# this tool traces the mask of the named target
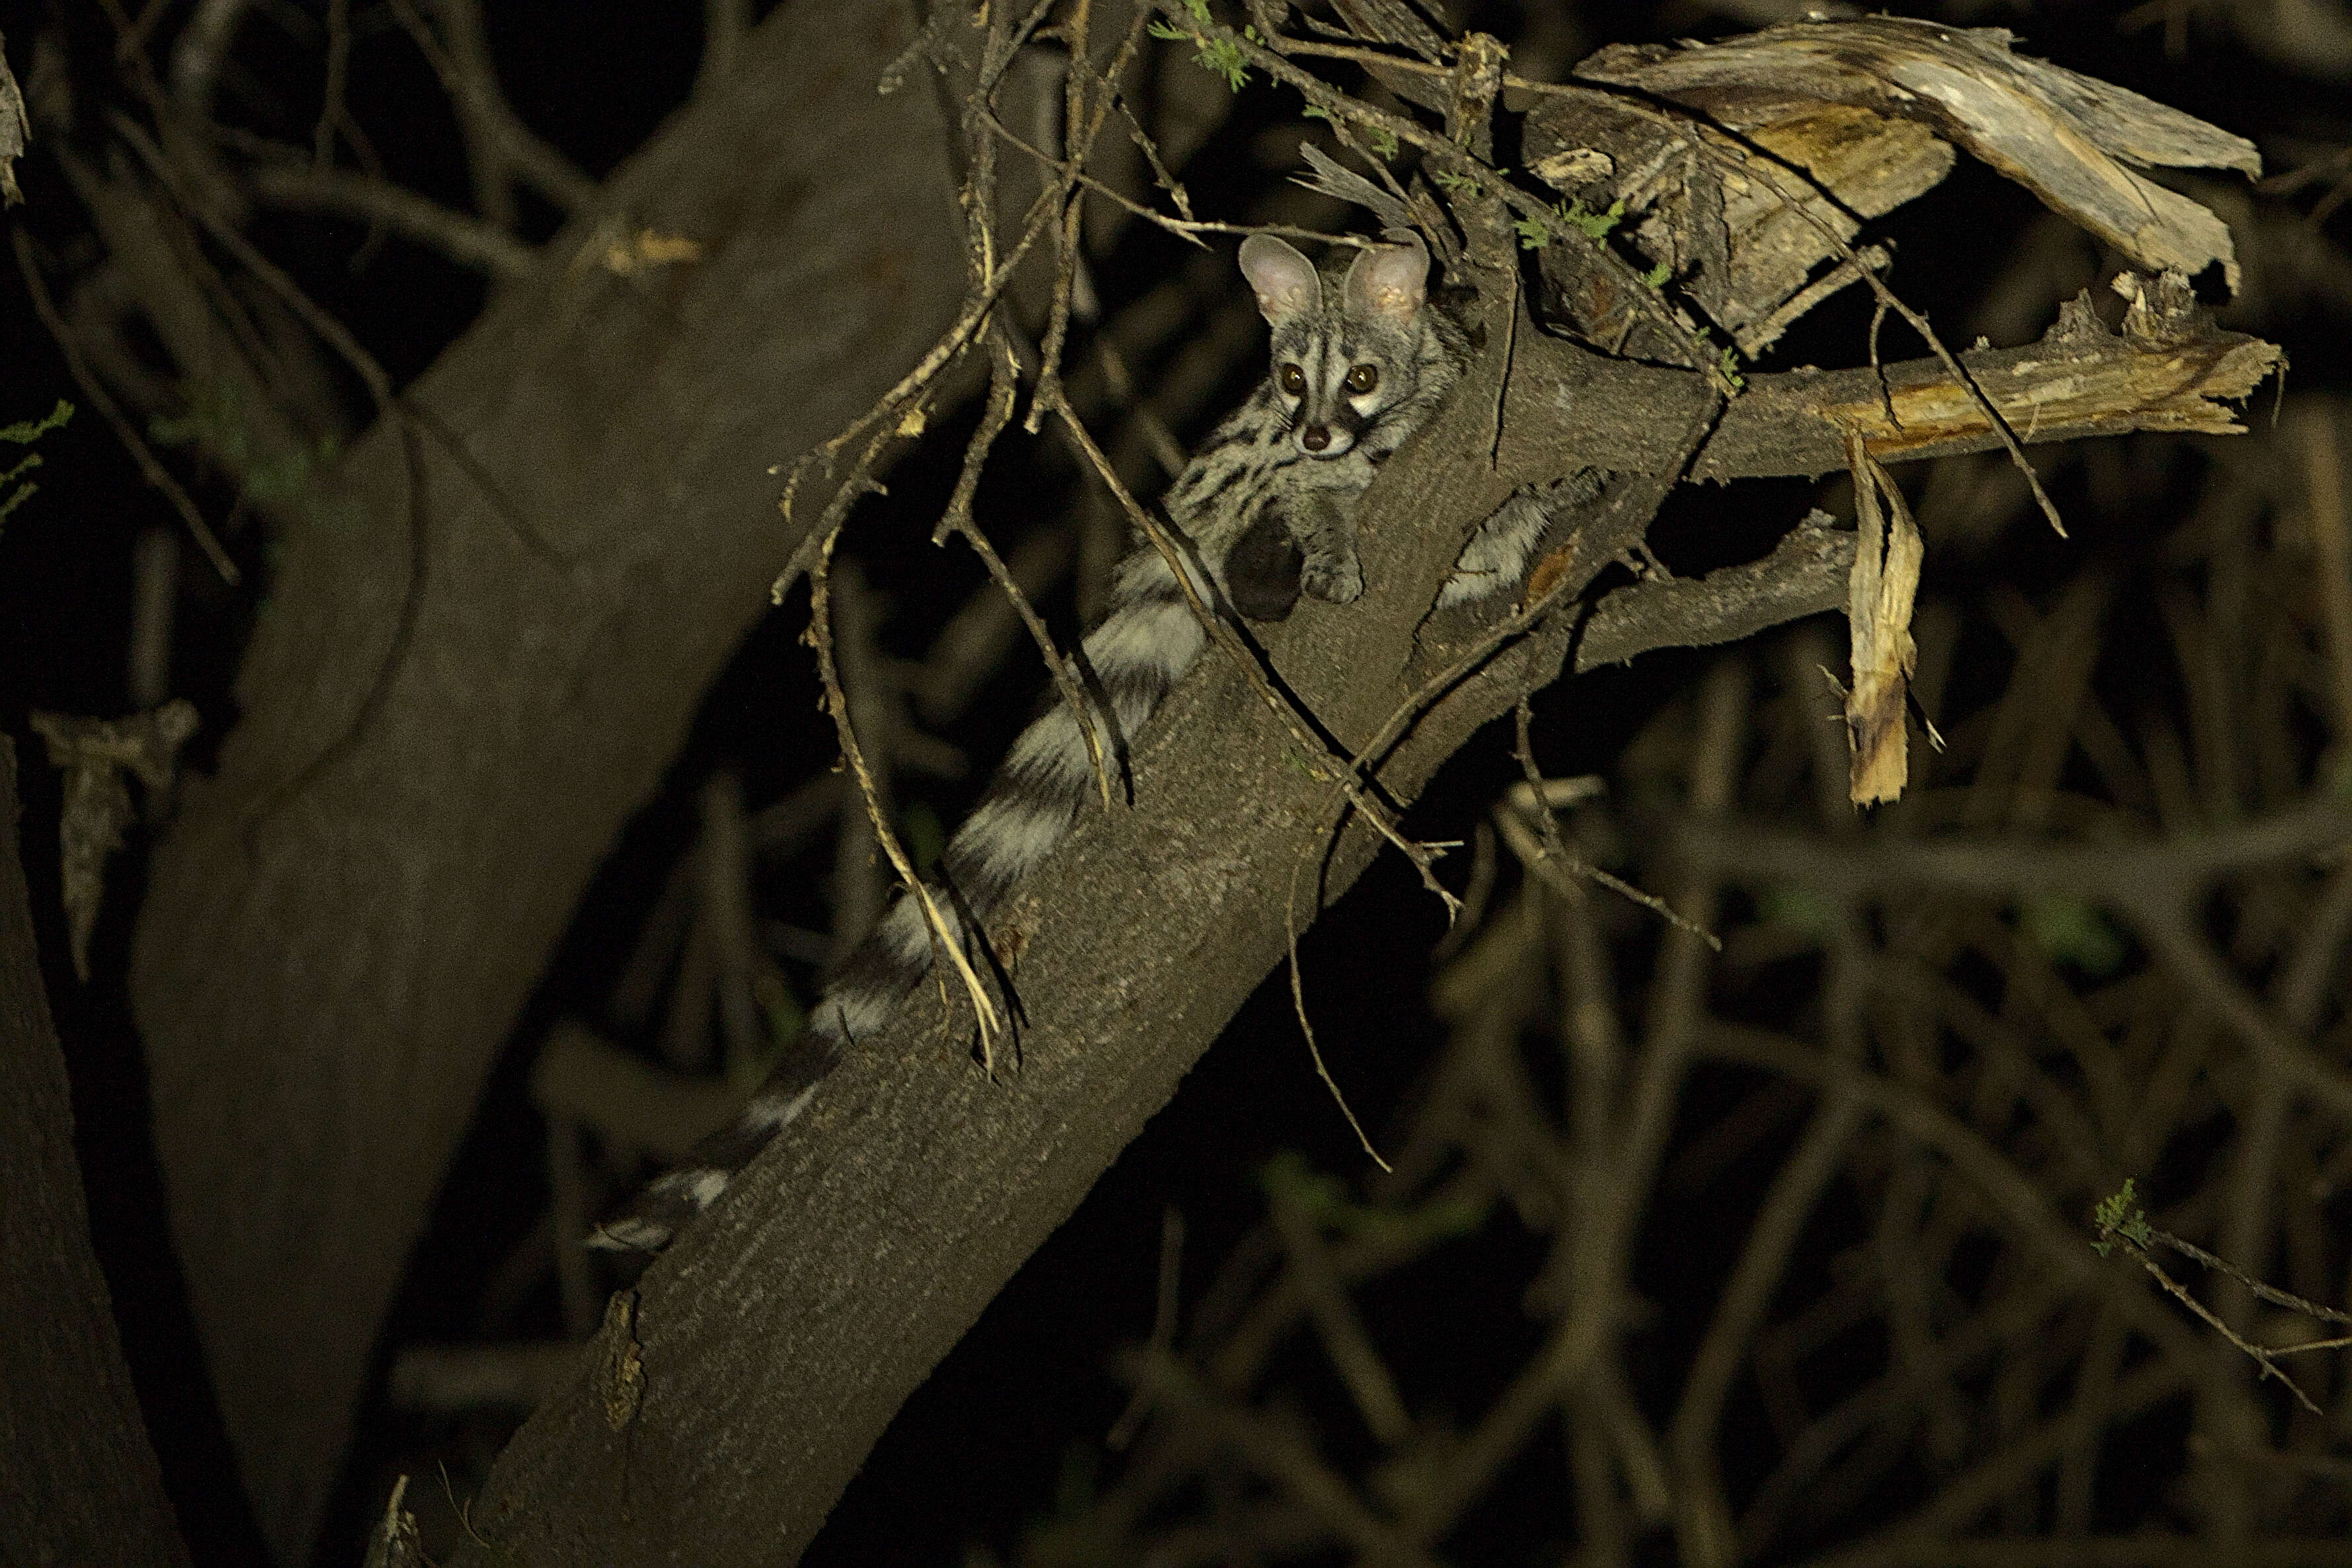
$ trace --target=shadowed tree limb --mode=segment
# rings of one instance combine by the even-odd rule
[[[405,395],[446,426],[569,565],[537,557],[465,470],[428,442],[423,454],[437,544],[409,653],[365,732],[293,802],[248,831],[243,815],[339,733],[373,681],[403,592],[398,528],[350,525],[294,528],[239,680],[245,716],[159,848],[133,954],[132,998],[150,1056],[173,1226],[228,1428],[264,1528],[285,1560],[302,1559],[334,1476],[379,1322],[486,1073],[591,873],[627,817],[653,792],[707,685],[766,606],[763,591],[791,551],[765,469],[838,428],[952,316],[963,282],[941,129],[928,94],[876,97],[874,80],[914,32],[905,7],[842,1],[787,7],[745,40],[741,67],[674,119],[598,197],[603,210],[700,242],[703,255],[650,279],[550,264],[512,289]],[[331,502],[370,520],[399,516],[405,485],[395,431],[377,428],[334,474]],[[551,252],[573,255],[594,214]]]
[[[6,1480],[0,1487],[0,1538],[12,1556],[27,1562],[105,1563],[178,1568],[188,1563],[125,1365],[106,1284],[89,1245],[87,1211],[71,1136],[72,1114],[63,1060],[50,1018],[17,845],[15,749],[0,736],[0,1453],[5,1453]]]

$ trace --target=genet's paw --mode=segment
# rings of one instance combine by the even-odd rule
[[[1353,553],[1316,558],[1304,562],[1300,577],[1301,586],[1305,591],[1330,602],[1343,604],[1352,602],[1362,592],[1363,581],[1359,563]]]
[[[1250,620],[1275,622],[1287,618],[1295,606],[1301,587],[1303,554],[1278,520],[1263,517],[1239,538],[1228,554],[1225,564],[1226,591],[1235,610]]]

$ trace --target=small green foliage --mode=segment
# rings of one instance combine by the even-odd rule
[[[1670,274],[1670,267],[1668,263],[1661,261],[1654,267],[1642,275],[1642,282],[1654,291],[1662,290]]]
[[[1315,1171],[1297,1151],[1283,1151],[1265,1163],[1259,1172],[1260,1185],[1270,1197],[1290,1203],[1324,1228],[1348,1236],[1396,1235],[1447,1239],[1474,1234],[1486,1223],[1486,1206],[1466,1200],[1441,1198],[1408,1208],[1375,1207],[1356,1202],[1340,1178]]]
[[[1586,209],[1580,201],[1571,200],[1555,208],[1564,225],[1577,228],[1594,240],[1601,239],[1621,224],[1624,211],[1624,202],[1619,198],[1605,211],[1596,213]]]
[[[1745,389],[1745,376],[1738,370],[1738,358],[1736,347],[1727,344],[1722,350],[1718,357],[1717,368],[1735,392]]]
[[[150,421],[149,435],[160,445],[197,445],[236,475],[244,496],[265,506],[294,507],[314,521],[325,520],[328,510],[316,487],[317,476],[339,455],[339,444],[331,434],[273,455],[261,451],[234,383],[190,381],[178,387],[184,412],[176,416],[157,416]]]
[[[1301,112],[1304,118],[1318,120],[1335,123],[1334,118],[1328,110],[1309,100],[1305,105]]]
[[[2098,1201],[2093,1215],[2101,1239],[2093,1243],[2095,1251],[2105,1257],[2111,1251],[2111,1244],[2105,1238],[2115,1235],[2137,1249],[2146,1249],[2151,1243],[2151,1228],[2138,1201],[2134,1178],[2126,1177],[2118,1192]]]
[[[48,414],[37,421],[17,422],[0,427],[0,440],[22,445],[30,444],[42,435],[65,425],[75,413],[74,405],[61,397]]]
[[[1237,94],[1248,84],[1248,71],[1240,45],[1229,38],[1213,37],[1196,28],[1188,28],[1154,19],[1147,28],[1151,36],[1164,40],[1192,43],[1196,47],[1195,64],[1223,78],[1232,91]],[[1206,0],[1185,0],[1186,9],[1202,29],[1215,23]],[[1246,26],[1243,35],[1253,43],[1263,42],[1254,26]]]
[[[22,476],[42,465],[43,457],[32,452],[0,475],[0,519],[4,519],[38,490],[37,484]],[[37,421],[24,421],[0,426],[0,440],[21,445],[29,445],[42,435],[67,423],[74,413],[74,405],[60,398],[49,414]]]
[[[1448,192],[1469,200],[1477,200],[1483,193],[1483,186],[1476,181],[1469,177],[1441,171],[1432,175],[1436,183]]]
[[[38,454],[31,454],[0,475],[0,521],[4,519],[38,490],[38,484],[21,477],[30,470],[40,465],[43,460]]]
[[[1541,249],[1551,243],[1557,230],[1572,228],[1598,242],[1621,224],[1625,205],[1621,198],[1601,213],[1590,210],[1579,200],[1565,200],[1537,214],[1516,219],[1514,224],[1522,249]]]
[[[2100,906],[2078,896],[2045,893],[2022,900],[2017,912],[2020,935],[2043,956],[2056,963],[2070,964],[2093,979],[2111,977],[2122,968],[2128,956],[2128,942]]]

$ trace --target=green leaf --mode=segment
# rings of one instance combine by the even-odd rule
[[[39,485],[27,481],[18,484],[21,476],[30,469],[41,465],[43,459],[38,454],[30,454],[5,473],[0,475],[0,520],[4,520],[10,513],[37,492]]]
[[[49,414],[37,421],[19,422],[0,427],[0,439],[20,444],[28,444],[50,431],[62,427],[69,421],[75,411],[74,405],[60,397]]]
[[[2151,1242],[2151,1228],[2138,1201],[2134,1178],[2126,1177],[2117,1192],[2099,1201],[2094,1209],[2094,1221],[2103,1239],[2110,1234],[2119,1236],[2136,1249],[2145,1249]],[[2093,1244],[2095,1250],[2104,1257],[2110,1249],[2109,1244],[2103,1239]]]
[[[1150,36],[1163,40],[1192,43],[1196,49],[1194,64],[1224,78],[1230,89],[1237,94],[1247,84],[1248,73],[1241,45],[1231,38],[1212,37],[1203,32],[1154,19],[1146,26]],[[1202,28],[1215,25],[1205,0],[1186,0],[1187,10]],[[1258,41],[1254,27],[1244,30],[1253,42]]]
[[[1585,208],[1580,201],[1570,201],[1556,209],[1564,223],[1580,230],[1594,240],[1601,239],[1621,224],[1624,211],[1624,202],[1619,198],[1605,212],[1594,213]]]

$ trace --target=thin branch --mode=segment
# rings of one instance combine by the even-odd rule
[[[55,341],[77,386],[100,413],[148,481],[173,506],[224,583],[239,586],[243,576],[189,496],[157,458],[87,362],[78,340],[59,315],[22,225],[11,225],[11,241],[20,272],[37,316]]]
[[[397,185],[335,168],[262,164],[248,170],[246,183],[258,200],[271,205],[364,219],[427,246],[460,264],[503,278],[521,278],[537,267],[540,253],[501,226],[457,213]]]

